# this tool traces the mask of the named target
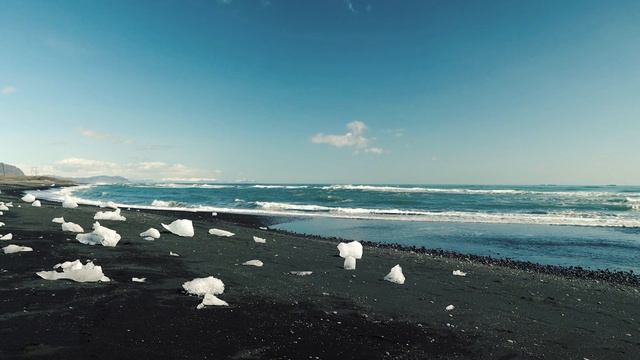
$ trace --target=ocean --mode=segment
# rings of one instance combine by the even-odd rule
[[[640,186],[560,186],[550,185],[528,186],[432,185],[336,185],[314,184],[281,185],[273,184],[163,183],[118,184],[92,185],[42,191],[39,197],[57,200],[70,195],[89,205],[111,200],[122,207],[146,207],[214,212],[227,212],[284,216],[288,221],[272,226],[274,228],[310,234],[448,250],[464,253],[522,260],[547,264],[640,272]]]

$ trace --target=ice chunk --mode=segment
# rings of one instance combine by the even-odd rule
[[[107,208],[118,209],[118,206],[112,201],[108,201],[106,202],[101,202],[99,203],[99,207],[103,208]]]
[[[169,254],[170,256],[179,257],[180,255],[171,251],[170,252]]]
[[[338,248],[340,257],[345,258],[348,256],[352,256],[356,259],[362,259],[362,246],[360,242],[356,241],[353,241],[348,243],[341,242],[337,247]]]
[[[268,230],[268,228],[266,227],[259,227],[260,230]]]
[[[20,199],[25,202],[30,203],[34,202],[36,199],[36,198],[33,194],[27,193]]]
[[[219,279],[211,276],[204,278],[196,278],[190,281],[185,282],[182,286],[187,293],[202,296],[208,294],[217,295],[223,293],[225,288],[224,283]]]
[[[445,310],[447,311],[451,311],[455,309],[455,306],[453,305],[450,305],[446,306]]]
[[[30,247],[14,245],[15,244],[11,244],[2,248],[4,254],[9,254],[21,252],[30,252],[34,250]]]
[[[7,207],[4,203],[0,203],[0,211],[9,211],[9,207]]]
[[[1,222],[0,223],[0,227],[6,226],[5,225],[5,223]]]
[[[212,212],[212,216],[214,216],[214,217],[218,215],[217,212]]]
[[[111,212],[109,211],[103,211],[105,212],[99,211],[94,215],[94,220],[101,220],[122,221],[126,221],[126,217],[125,217],[120,214],[121,210],[117,209]]]
[[[156,239],[152,237],[144,237],[143,239],[147,241],[153,241]]]
[[[110,247],[115,247],[122,237],[114,230],[110,229],[100,225],[99,222],[95,222],[93,225],[94,232],[83,234],[79,234],[76,236],[76,240],[83,244],[94,245],[99,244]]]
[[[50,280],[69,279],[78,282],[107,282],[111,280],[103,274],[101,266],[95,265],[89,260],[84,266],[79,260],[74,260],[76,261],[58,264],[53,267],[55,269],[62,269],[61,272],[55,270],[53,271],[41,271],[36,273],[37,275],[46,280]]]
[[[212,294],[205,294],[205,295],[201,303],[196,307],[197,309],[201,309],[205,307],[206,306],[229,306],[229,304],[225,301],[220,299],[214,295]]]
[[[41,202],[38,200],[36,200],[32,202],[32,206],[35,207],[41,207]]]
[[[78,206],[77,202],[76,201],[69,197],[65,197],[64,202],[63,200],[62,207],[65,208],[77,208]]]
[[[243,263],[241,264],[247,266],[252,266],[261,267],[263,266],[263,262],[259,260],[250,260]]]
[[[209,234],[222,237],[230,237],[235,235],[234,233],[224,230],[213,228],[209,230]]]
[[[344,263],[343,265],[345,270],[355,270],[356,268],[356,261],[355,257],[351,256],[346,256],[348,257],[345,257]]]
[[[468,274],[460,270],[454,270],[452,273],[453,276],[461,276],[463,277],[467,275]]]
[[[13,207],[13,203],[11,202],[4,204],[8,207]]]
[[[76,233],[84,232],[83,228],[79,225],[71,222],[66,222],[61,224],[62,230],[62,231],[73,232],[78,232]]]
[[[54,223],[62,224],[66,222],[65,221],[63,217],[56,217],[58,218],[53,218],[52,221]]]
[[[308,276],[312,274],[314,272],[310,271],[290,271],[290,274],[300,276]]]
[[[253,238],[254,242],[259,243],[266,243],[266,239],[255,236],[253,236]]]
[[[150,237],[154,239],[157,239],[161,237],[160,233],[157,229],[153,228],[149,228],[147,231],[140,233],[140,236],[143,237]]]
[[[401,266],[399,264],[395,266],[391,269],[391,270],[384,278],[384,280],[399,284],[404,284],[405,280],[405,276],[403,274]]]
[[[142,278],[132,277],[132,282],[135,282],[142,283],[146,282],[146,278]]]
[[[5,235],[4,236],[0,235],[0,240],[12,240],[13,238],[13,237],[12,233],[9,233]]]
[[[193,225],[191,220],[183,219],[173,221],[170,225],[161,224],[165,229],[176,235],[184,237],[194,237],[194,230]]]

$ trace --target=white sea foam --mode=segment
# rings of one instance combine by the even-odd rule
[[[194,212],[208,212],[237,214],[318,217],[407,221],[443,222],[500,223],[585,226],[606,227],[640,227],[640,218],[632,215],[638,213],[634,211],[627,214],[610,214],[599,212],[558,211],[545,214],[511,213],[473,211],[425,211],[398,209],[372,209],[362,208],[332,207],[309,204],[297,204],[281,202],[256,202],[257,208],[232,208],[213,206],[175,207],[162,207],[163,210]],[[633,199],[640,198],[640,194],[632,193],[625,194],[601,192],[556,192],[555,194],[575,194],[572,196],[593,196],[620,199],[627,202],[630,207],[639,211]],[[86,189],[91,186],[84,185],[76,187],[43,191],[37,195],[41,198],[57,201],[73,191]],[[136,209],[158,209],[157,207],[141,205],[130,205]],[[90,205],[100,203],[95,201],[83,199],[77,199],[80,203]],[[546,194],[554,194],[549,192],[542,192]]]
[[[160,183],[156,184],[142,184],[132,185],[135,187],[159,188],[191,188],[212,189],[222,189],[232,187],[231,185],[204,184],[192,183]]]
[[[622,194],[612,192],[598,191],[545,191],[533,190],[511,189],[478,189],[456,188],[411,187],[394,186],[360,185],[331,185],[320,187],[324,190],[354,190],[376,192],[417,193],[431,193],[454,194],[478,194],[495,195],[499,194],[510,195],[542,195],[562,197],[579,197],[583,198],[588,197],[599,198],[604,197],[619,198]]]
[[[159,200],[155,199],[151,204],[151,206],[158,207],[173,207],[178,206],[178,202],[172,201],[167,201]]]
[[[304,189],[309,187],[306,185],[254,185],[253,188],[264,189]]]

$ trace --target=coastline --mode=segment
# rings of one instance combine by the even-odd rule
[[[49,221],[55,216],[63,216],[89,229],[96,206],[63,209],[55,202],[43,201],[43,208],[24,206],[7,211],[0,219],[7,224],[0,233],[14,232],[14,244],[32,246],[35,252],[1,256],[2,328],[14,336],[2,345],[1,353],[9,357],[35,356],[79,358],[81,353],[104,357],[99,351],[111,345],[128,351],[128,355],[151,354],[164,358],[207,354],[211,357],[261,358],[286,357],[419,358],[507,358],[620,359],[633,358],[638,345],[638,277],[634,274],[554,267],[439,251],[368,243],[356,271],[345,271],[334,247],[341,240],[258,229],[273,220],[250,215],[179,212],[164,210],[122,210],[128,221],[101,223],[124,236],[116,248],[84,246]],[[108,284],[84,284],[39,280],[33,272],[50,269],[55,263],[77,259],[94,259],[114,281]],[[182,281],[210,275],[222,278],[228,288],[222,296],[232,307],[195,310],[198,299],[180,293]],[[188,240],[163,232],[161,239],[151,242],[142,240],[137,233],[179,217],[193,219],[197,236]],[[390,267],[400,262],[408,279],[404,286],[382,281]],[[236,232],[236,237],[225,239],[205,234],[213,226]],[[1,188],[0,200],[19,204],[18,191]],[[264,260],[265,268],[253,269],[238,264],[254,258]],[[314,270],[310,277],[296,277],[287,273],[292,270]],[[183,335],[166,343],[174,334],[162,327],[168,323]],[[249,241],[254,234],[268,239],[264,247]],[[127,278],[146,275],[149,283],[133,284]],[[459,268],[469,273],[467,277],[453,277],[450,272]],[[455,304],[454,312],[443,311],[448,304]],[[181,257],[168,257],[168,251],[176,251]],[[67,301],[74,304],[70,310],[64,306]],[[77,335],[75,340],[64,335]]]

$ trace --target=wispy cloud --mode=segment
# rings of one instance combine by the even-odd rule
[[[135,141],[132,139],[126,139],[121,137],[115,136],[110,133],[97,131],[89,129],[84,128],[80,128],[78,131],[81,136],[91,139],[99,141],[107,141],[114,144],[135,144]]]
[[[40,172],[54,175],[74,177],[77,176],[94,176],[98,175],[121,176],[136,179],[188,179],[192,180],[196,179],[201,180],[206,179],[211,181],[220,176],[221,172],[217,170],[207,170],[189,167],[182,164],[172,164],[160,161],[154,161],[123,163],[119,163],[108,161],[72,157],[63,159],[52,164],[41,168]]]
[[[311,137],[311,142],[315,144],[327,144],[336,147],[341,148],[345,147],[354,149],[356,153],[362,151],[366,153],[379,154],[385,152],[382,148],[370,146],[371,139],[365,136],[368,129],[367,125],[361,121],[353,121],[346,125],[348,132],[344,134],[330,134],[318,133]]]
[[[5,94],[12,94],[16,92],[17,90],[14,86],[10,85],[6,85],[0,89],[0,93]]]

